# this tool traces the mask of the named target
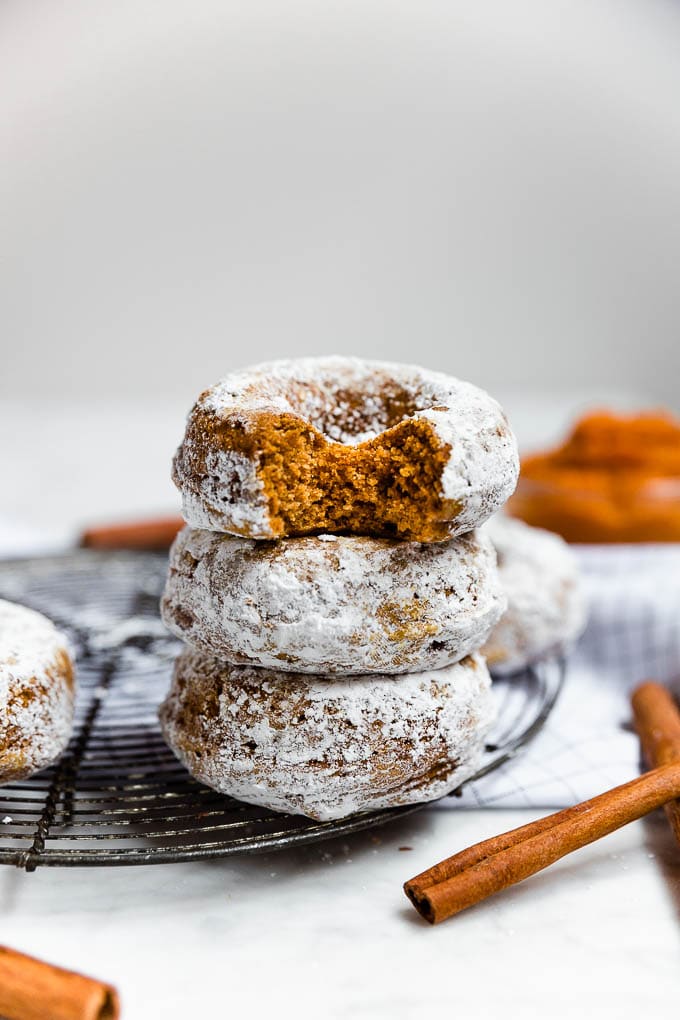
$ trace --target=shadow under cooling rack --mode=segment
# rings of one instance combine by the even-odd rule
[[[0,562],[0,597],[19,602],[47,614],[68,634],[77,658],[79,693],[73,739],[59,764],[35,777],[0,788],[0,861],[33,871],[38,866],[101,866],[163,863],[216,858],[236,853],[265,851],[322,840],[379,825],[419,809],[423,804],[365,813],[340,821],[318,823],[301,816],[284,815],[236,801],[195,782],[165,745],[156,718],[157,706],[165,695],[179,643],[167,633],[157,613],[167,560],[158,554],[79,552],[58,557]],[[506,761],[542,727],[563,683],[563,665],[555,659],[512,677],[494,681],[494,693],[499,703],[499,716],[476,779]]]

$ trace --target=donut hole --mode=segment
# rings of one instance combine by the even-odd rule
[[[395,380],[381,380],[378,384],[372,375],[355,382],[352,387],[338,387],[333,380],[324,377],[318,381],[282,380],[275,386],[279,400],[294,414],[300,417],[331,440],[349,445],[372,438],[431,405],[433,399],[431,394],[401,385]]]

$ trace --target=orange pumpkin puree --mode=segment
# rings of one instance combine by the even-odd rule
[[[570,542],[594,543],[605,542],[680,542],[680,420],[665,412],[648,412],[627,416],[599,410],[582,418],[562,445],[556,449],[523,458],[519,485],[507,508],[509,513],[531,524],[557,532]]]

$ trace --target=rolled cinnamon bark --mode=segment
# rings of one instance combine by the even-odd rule
[[[168,550],[175,537],[184,525],[183,519],[178,516],[168,517],[92,527],[85,530],[81,535],[79,544],[83,547],[100,549],[123,550],[158,551]]]
[[[117,1020],[120,1014],[119,1000],[115,987],[71,971],[56,967],[6,947],[0,946],[0,1015],[7,1020]]]
[[[482,862],[500,852],[525,841],[554,827],[557,815],[548,815],[529,823],[471,846],[444,860],[411,879],[404,886],[407,896],[415,903],[415,898],[432,886],[447,881],[474,865]],[[588,810],[589,802],[584,802],[559,812],[562,821],[568,821]]]
[[[680,796],[680,761],[656,769],[630,782],[574,807],[557,813],[530,825],[480,843],[404,884],[405,893],[422,916],[432,924],[439,922],[547,867],[567,854],[588,844]],[[436,879],[449,871],[452,877]],[[428,884],[428,874],[433,874],[435,880]],[[526,829],[535,831],[526,838]]]
[[[640,739],[644,757],[650,767],[659,766],[680,760],[680,711],[667,689],[660,684],[650,681],[642,684],[632,693],[632,704],[636,728]],[[680,845],[680,801],[676,800],[667,803],[664,807],[669,823],[677,841]]]

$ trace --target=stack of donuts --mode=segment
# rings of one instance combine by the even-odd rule
[[[409,366],[342,358],[277,361],[230,375],[201,395],[189,415],[184,439],[175,457],[173,477],[182,495],[185,526],[173,545],[161,613],[168,627],[186,643],[160,714],[164,735],[172,750],[199,781],[246,802],[326,820],[366,810],[435,799],[457,787],[475,768],[494,714],[488,670],[480,651],[506,608],[491,539],[480,526],[503,505],[515,487],[518,471],[516,442],[499,405],[480,389],[451,377]]]

